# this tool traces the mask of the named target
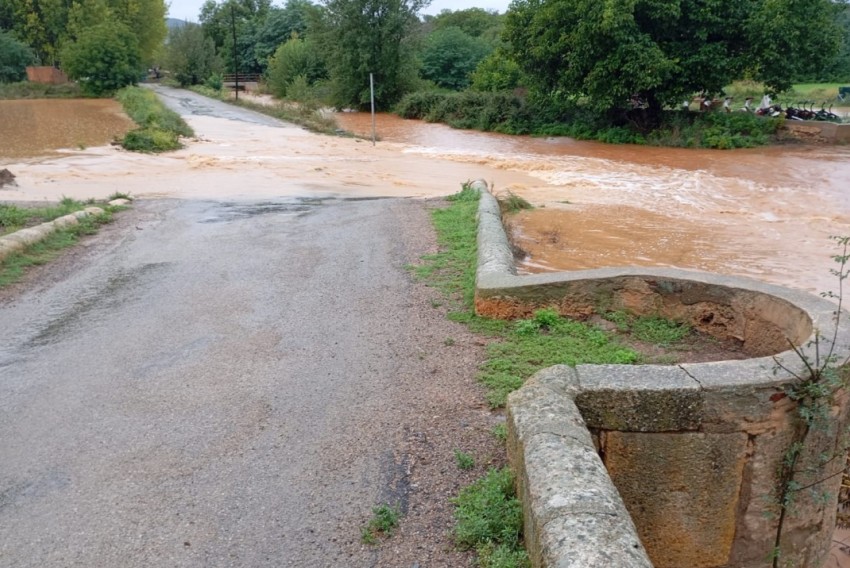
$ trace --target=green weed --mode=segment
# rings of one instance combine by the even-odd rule
[[[127,133],[121,143],[124,148],[133,151],[148,153],[164,152],[181,148],[179,136],[189,137],[194,135],[193,131],[183,119],[176,113],[167,108],[152,91],[138,87],[127,87],[117,92],[116,97],[123,107],[125,111],[140,127]]]
[[[372,509],[373,516],[361,531],[361,540],[367,544],[376,544],[378,536],[382,535],[391,536],[393,530],[398,524],[400,513],[397,507],[393,507],[386,504],[383,504]]]
[[[503,442],[507,440],[507,427],[505,423],[501,423],[493,427],[491,431],[492,435]]]
[[[634,316],[623,311],[607,312],[603,317],[615,324],[620,332],[629,333],[638,340],[662,346],[668,346],[681,341],[691,333],[692,329],[687,323],[677,322],[658,316]]]
[[[100,225],[111,222],[113,209],[109,207],[103,215],[91,215],[79,220],[79,224],[55,231],[45,239],[28,247],[22,251],[11,255],[0,262],[0,287],[4,287],[20,280],[29,268],[45,264],[56,258],[62,250],[76,244],[82,236],[96,233]]]
[[[463,548],[474,549],[478,552],[481,566],[494,567],[510,566],[517,567],[529,566],[527,555],[521,547],[522,521],[522,512],[520,503],[515,495],[512,472],[507,468],[492,469],[482,478],[461,490],[459,494],[452,501],[455,505],[455,539],[457,544]],[[509,558],[514,563],[505,563]]]
[[[462,470],[469,470],[473,469],[475,465],[475,461],[473,456],[460,450],[455,449],[454,453],[455,461],[458,468]]]
[[[125,199],[129,201],[133,201],[134,199],[130,194],[116,191],[112,193],[112,194],[108,196],[107,201],[111,201],[119,199]]]
[[[498,199],[502,214],[507,214],[516,213],[522,210],[527,210],[533,208],[532,204],[525,199],[509,191],[503,196]]]

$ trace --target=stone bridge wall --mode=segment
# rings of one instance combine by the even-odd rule
[[[659,568],[752,568],[769,566],[775,538],[776,473],[791,441],[795,406],[784,394],[784,387],[794,379],[790,372],[805,373],[801,358],[787,349],[789,340],[814,359],[814,347],[805,347],[817,331],[833,331],[835,305],[815,296],[746,279],[678,270],[625,268],[517,276],[497,203],[483,182],[475,182],[482,195],[479,210],[479,262],[476,286],[476,310],[483,315],[507,318],[522,317],[541,307],[555,307],[564,315],[580,317],[599,311],[622,309],[684,320],[719,338],[736,338],[752,359],[674,366],[579,365],[576,369],[560,366],[541,371],[508,399],[508,456],[516,472],[525,515],[526,542],[534,565],[592,568],[655,566]],[[834,526],[837,494],[843,459],[820,467],[818,457],[838,452],[848,409],[843,392],[832,409],[833,429],[810,436],[803,460],[817,469],[801,482],[833,476],[818,486],[828,491],[828,500],[801,491],[783,534],[783,563],[800,568],[821,566],[826,558]],[[847,358],[850,329],[843,321],[837,333],[838,356]],[[821,338],[818,348],[823,352],[830,342]]]

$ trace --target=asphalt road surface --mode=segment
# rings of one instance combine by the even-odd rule
[[[420,495],[415,506],[408,497],[442,475],[454,479],[449,447],[462,447],[470,428],[487,437],[489,414],[483,410],[471,419],[455,416],[474,395],[454,391],[461,377],[474,375],[476,348],[432,306],[423,306],[421,288],[404,267],[434,245],[428,215],[422,202],[397,199],[349,200],[285,199],[261,202],[153,200],[135,205],[133,224],[80,257],[80,262],[0,303],[0,567],[304,566],[459,566],[469,558],[451,550],[445,511],[455,487],[439,486],[440,496]],[[376,504],[399,505],[419,528],[396,549],[362,545],[359,532]],[[441,511],[440,526],[433,526],[432,500]],[[440,445],[442,458],[426,457]],[[417,480],[417,463],[428,473]]]

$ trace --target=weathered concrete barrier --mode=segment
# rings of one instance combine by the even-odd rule
[[[52,221],[43,223],[34,227],[26,228],[4,236],[0,236],[0,261],[15,253],[23,251],[27,247],[43,240],[56,230],[79,224],[79,220],[90,215],[101,215],[105,212],[101,207],[90,206],[80,211],[60,217]],[[126,205],[130,201],[126,199],[118,199],[109,201],[109,205],[115,206]]]
[[[622,268],[524,276],[517,276],[496,201],[482,182],[475,185],[483,190],[479,211],[479,263],[476,288],[476,309],[479,314],[505,318],[522,317],[541,307],[553,307],[566,316],[581,317],[610,310],[626,310],[639,315],[658,315],[686,322],[718,339],[736,339],[752,359],[674,366],[580,365],[576,368],[554,367],[541,372],[508,398],[509,459],[517,472],[525,516],[526,543],[535,566],[629,567],[650,565],[635,537],[634,526],[653,563],[660,568],[750,568],[770,566],[776,535],[778,471],[796,434],[796,404],[785,395],[787,386],[806,373],[805,362],[789,347],[791,342],[814,362],[816,335],[821,356],[831,346],[831,330],[836,330],[835,305],[812,295],[745,279],[678,270]],[[848,411],[848,397],[841,391],[830,409],[831,427],[809,435],[799,465],[799,485],[816,484],[818,493],[800,491],[782,530],[782,565],[819,568],[826,559],[835,522],[836,501],[844,460],[839,457],[823,464],[820,457],[847,454],[843,433]],[[850,356],[850,326],[845,318],[837,327],[835,354],[840,361]],[[623,503],[635,525],[623,514]]]

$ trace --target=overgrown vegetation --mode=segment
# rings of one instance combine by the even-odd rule
[[[118,92],[117,98],[123,106],[125,111],[140,127],[126,134],[121,145],[128,150],[148,153],[163,152],[178,149],[182,147],[179,141],[180,136],[193,136],[194,132],[178,114],[165,107],[152,91],[137,87],[127,87]]]
[[[77,243],[82,236],[95,234],[100,226],[112,221],[113,213],[121,209],[105,205],[98,205],[105,210],[102,215],[92,215],[79,219],[79,223],[53,232],[47,238],[5,258],[0,263],[0,287],[6,286],[20,280],[29,268],[45,264],[56,258],[63,250]],[[4,205],[0,206],[0,233],[11,227],[21,227],[40,222],[44,222],[81,209],[89,204],[63,198],[63,202],[56,206],[31,210]]]
[[[373,515],[365,527],[363,527],[361,533],[361,540],[366,544],[376,544],[379,536],[391,536],[392,532],[398,524],[400,513],[399,509],[386,504],[383,504],[372,509]]]
[[[628,143],[683,147],[697,147],[727,149],[758,146],[771,143],[782,121],[740,112],[735,113],[668,111],[661,113],[659,124],[650,129],[646,128],[642,109],[604,114],[596,113],[579,103],[565,103],[556,108],[550,101],[537,97],[524,97],[511,93],[473,92],[450,93],[430,91],[409,94],[400,101],[395,110],[402,117],[445,123],[453,127],[514,134],[527,134],[543,136],[565,136],[585,140],[596,140],[609,143]]]
[[[5,83],[0,82],[0,100],[11,99],[33,99],[56,98],[80,98],[85,96],[76,83],[71,83],[56,85],[28,82],[30,81],[21,81],[23,82]]]
[[[490,470],[486,476],[461,490],[459,494],[452,502],[456,505],[455,514],[456,521],[455,540],[459,546],[474,550],[478,553],[480,566],[487,568],[523,568],[531,566],[527,554],[522,548],[522,527],[523,523],[521,505],[515,495],[513,475],[508,468]]]

